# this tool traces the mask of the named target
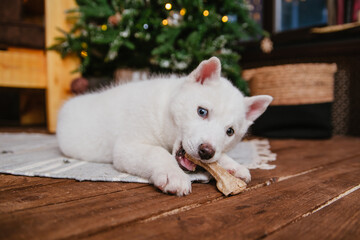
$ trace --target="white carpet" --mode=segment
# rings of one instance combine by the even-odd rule
[[[111,164],[94,163],[68,158],[62,155],[59,149],[55,135],[20,133],[0,133],[0,173],[6,173],[16,175],[75,179],[81,181],[87,180],[94,181],[110,181],[133,182],[148,183],[148,180],[117,171]],[[233,150],[228,153],[233,159],[250,168],[272,169],[276,166],[267,163],[276,159],[276,155],[270,151],[270,146],[268,140],[252,140],[239,143]],[[192,181],[208,182],[210,178],[209,174],[202,172],[196,172],[190,174]]]

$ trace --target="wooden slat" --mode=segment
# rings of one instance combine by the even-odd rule
[[[185,235],[187,239],[255,239],[262,238],[300,218],[305,214],[311,212],[315,206],[319,206],[360,183],[360,158],[356,157],[342,162],[335,163],[313,172],[276,183],[269,186],[211,203],[186,211],[180,211],[174,214],[169,214],[159,218],[151,219],[125,226],[119,226],[92,236],[83,236],[87,239],[111,239],[117,236],[127,239],[183,239]]]
[[[0,86],[3,87],[31,88],[38,88],[42,89],[46,88],[47,84],[46,77],[46,63],[45,54],[43,50],[38,50],[10,48],[6,51],[0,51]]]
[[[17,189],[21,188],[22,189],[28,187],[33,187],[39,185],[44,185],[53,184],[57,182],[63,182],[68,180],[62,179],[45,178],[37,177],[31,177],[19,176],[3,174],[0,174],[0,191],[5,191],[11,189]],[[7,201],[8,200],[8,196],[6,195],[4,196],[3,201]],[[0,206],[0,211],[4,210]]]
[[[46,51],[47,69],[47,111],[48,129],[51,133],[56,131],[57,114],[59,109],[65,100],[71,96],[70,88],[70,84],[72,80],[80,75],[79,73],[73,74],[72,71],[78,68],[80,61],[75,57],[68,57],[62,60],[60,54],[54,51]],[[58,29],[69,30],[71,27],[71,22],[67,21],[65,11],[76,6],[74,0],[46,0],[45,4],[46,20],[46,46],[48,47],[54,44],[55,40],[55,37],[62,36]]]
[[[309,216],[303,218],[295,223],[280,230],[265,239],[275,239],[277,240],[282,239],[286,240],[295,238],[300,239],[314,240],[323,239],[359,239],[360,233],[360,190],[356,190],[356,191]]]
[[[14,188],[4,191],[0,191],[0,214],[1,213],[23,210],[23,209],[32,208],[72,201],[111,193],[118,192],[135,188],[143,187],[144,184],[131,183],[127,184],[107,182],[101,184],[94,182],[85,182],[79,183],[72,180],[67,181],[63,180],[59,182],[50,182],[46,185],[29,186],[25,186],[21,188]]]

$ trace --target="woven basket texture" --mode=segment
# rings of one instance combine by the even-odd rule
[[[249,82],[251,95],[260,95],[265,94],[273,96],[274,99],[271,105],[292,105],[309,104],[331,102],[334,100],[334,75],[337,70],[337,67],[335,63],[305,63],[301,64],[292,64],[272,66],[258,68],[246,70],[243,71],[243,78]]]

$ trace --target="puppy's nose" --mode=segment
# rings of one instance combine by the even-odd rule
[[[202,160],[206,160],[210,159],[214,156],[215,152],[214,148],[209,144],[208,143],[204,143],[200,145],[198,149],[198,153],[200,157]]]

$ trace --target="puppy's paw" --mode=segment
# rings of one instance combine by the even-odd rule
[[[187,195],[191,193],[191,184],[190,177],[182,171],[180,169],[176,171],[175,170],[171,171],[157,173],[152,176],[150,180],[157,187],[161,190],[166,193],[174,194],[178,196],[182,196]]]
[[[239,164],[237,165],[235,165],[230,168],[226,168],[227,171],[234,176],[243,180],[247,183],[249,183],[251,180],[251,175],[249,170],[245,167]]]

